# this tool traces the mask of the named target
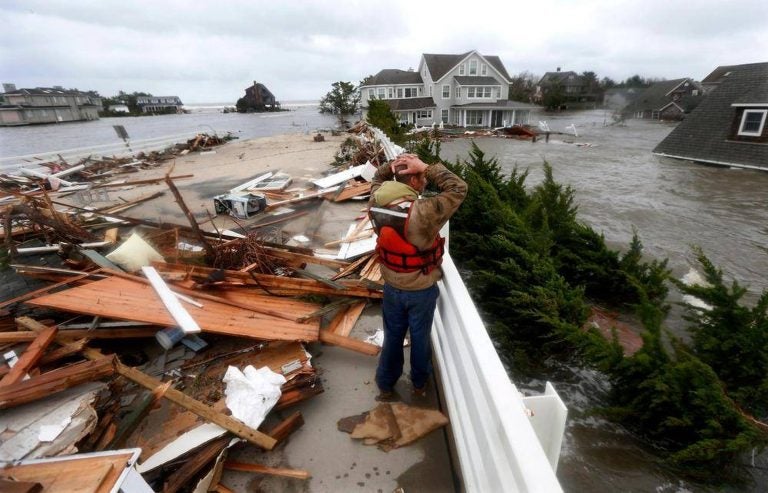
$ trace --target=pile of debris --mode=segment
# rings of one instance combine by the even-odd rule
[[[370,193],[374,162],[384,157],[364,128],[359,138],[368,153],[366,162],[312,181],[309,189],[287,190],[292,178],[284,173],[266,173],[216,198],[222,213],[252,220],[237,231],[204,231],[187,208],[169,171],[164,180],[190,224],[161,224],[120,214],[132,203],[97,210],[64,204],[41,186],[37,195],[12,191],[13,203],[0,211],[3,221],[0,237],[15,273],[3,272],[4,277],[26,276],[39,284],[0,303],[0,462],[13,465],[0,470],[0,490],[11,479],[57,485],[53,490],[66,491],[65,477],[118,477],[123,470],[164,491],[177,491],[192,484],[204,492],[218,488],[222,467],[308,479],[309,472],[225,461],[230,446],[246,443],[270,451],[304,423],[300,412],[278,421],[273,414],[324,392],[306,345],[316,340],[372,356],[377,354],[380,346],[349,336],[368,301],[382,298],[382,283],[371,224],[365,215],[352,223],[344,237],[313,250],[294,237],[275,241],[259,229],[309,213],[291,207],[319,201],[364,200]],[[55,252],[62,261],[57,266],[19,263],[25,253]],[[43,240],[46,246],[25,249],[21,244],[31,239]],[[256,211],[248,206],[254,194],[263,199]],[[208,145],[208,140],[196,139],[191,147]],[[65,459],[32,460],[78,453]]]
[[[161,151],[141,152],[131,157],[100,156],[88,156],[79,160],[75,163],[69,163],[60,154],[55,161],[30,161],[17,170],[0,174],[0,205],[13,200],[13,194],[38,195],[44,190],[55,192],[57,197],[101,186],[112,181],[121,175],[132,173],[154,168],[179,155],[184,155],[190,152],[207,150],[213,147],[221,145],[235,137],[228,134],[223,137],[202,133],[184,143],[177,144]]]

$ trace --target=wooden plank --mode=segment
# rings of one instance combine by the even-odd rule
[[[181,304],[175,295],[165,283],[156,270],[152,267],[148,266],[143,266],[142,271],[147,278],[167,310],[174,319],[185,334],[200,333],[201,329],[195,320]]]
[[[107,493],[115,489],[116,484],[132,455],[132,452],[105,456],[89,457],[68,457],[30,464],[8,465],[2,469],[3,476],[12,477],[20,481],[29,481],[41,483],[44,487],[44,492],[90,493]]]
[[[165,392],[164,397],[174,403],[188,410],[250,442],[270,451],[276,443],[274,439],[249,427],[240,421],[230,416],[223,414],[175,389],[168,388]],[[117,373],[146,388],[153,390],[163,385],[161,381],[149,376],[138,370],[122,364],[119,360],[115,360],[114,368]],[[98,350],[86,349],[83,355],[92,360],[96,361],[106,358]]]
[[[309,255],[273,248],[265,247],[264,249],[266,254],[272,257],[284,260],[299,261],[304,263],[327,266],[334,269],[343,268],[350,264],[348,262],[332,259],[328,259],[313,255]]]
[[[363,256],[351,263],[345,268],[337,274],[330,279],[337,280],[343,277],[350,275],[356,271],[360,266],[368,261],[375,254],[369,254]]]
[[[28,371],[33,368],[42,357],[45,350],[53,341],[56,335],[58,329],[55,327],[48,327],[40,333],[36,339],[30,344],[14,366],[11,369],[0,381],[0,388],[9,386],[22,380]]]
[[[125,279],[112,277],[26,302],[30,304],[113,319],[138,321],[163,326],[174,326],[175,322],[150,286]],[[205,332],[270,340],[292,340],[313,341],[318,339],[319,322],[297,323],[208,300],[202,308],[191,306],[187,310]]]
[[[348,337],[341,336],[327,330],[321,330],[319,336],[319,340],[326,343],[348,349],[368,355],[375,356],[380,352],[381,348],[375,345],[359,340]]]
[[[86,330],[72,330],[60,331],[56,336],[56,341],[63,344],[69,343],[74,339],[118,339],[141,338],[150,338],[154,337],[158,329],[147,329],[137,328],[135,329],[97,329],[92,331]],[[32,341],[37,337],[37,333],[32,331],[16,331],[14,332],[0,332],[0,344]]]
[[[88,339],[84,338],[69,343],[65,343],[60,347],[45,354],[39,362],[39,366],[48,365],[78,353],[83,349],[88,341]]]
[[[114,437],[107,448],[112,449],[118,449],[124,446],[125,442],[142,422],[142,421],[159,402],[166,392],[171,386],[172,382],[170,381],[154,389],[126,416],[122,419]]]
[[[293,278],[263,274],[245,273],[229,270],[225,271],[204,267],[180,264],[174,264],[152,263],[159,273],[180,274],[202,283],[209,282],[209,276],[224,274],[224,280],[238,282],[250,286],[257,286],[274,294],[322,294],[340,296],[352,296],[370,298],[383,298],[383,292],[378,289],[370,289],[359,281],[343,281],[339,283],[345,289],[335,289],[315,280]]]
[[[341,318],[333,328],[328,328],[335,334],[346,337],[350,334],[357,321],[361,315],[366,306],[367,302],[359,302],[345,309]]]
[[[105,357],[102,361],[87,361],[49,372],[0,388],[0,409],[8,408],[36,400],[77,385],[81,383],[97,380],[110,375],[114,372],[113,357]]]
[[[52,290],[81,280],[91,275],[91,273],[84,273],[62,281],[24,294],[0,303],[0,309],[15,303],[25,301],[39,295],[46,294]]]
[[[293,478],[306,480],[311,478],[311,474],[307,471],[303,470],[283,468],[277,468],[251,463],[246,463],[234,461],[226,461],[223,468],[238,471],[249,472]]]

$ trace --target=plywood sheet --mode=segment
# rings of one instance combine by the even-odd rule
[[[151,286],[125,279],[113,277],[31,300],[29,304],[108,318],[146,322],[163,326],[172,326],[176,324],[154,291]],[[211,301],[206,300],[201,308],[188,305],[187,310],[204,332],[271,340],[292,340],[313,341],[318,339],[319,322],[298,323]]]

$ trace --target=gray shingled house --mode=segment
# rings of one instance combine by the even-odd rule
[[[625,110],[628,115],[635,118],[646,119],[671,120],[682,120],[686,114],[691,112],[703,99],[704,92],[702,86],[697,82],[689,78],[679,78],[681,79],[668,80],[655,83],[640,93],[635,99]]]
[[[425,126],[442,123],[465,127],[498,127],[529,123],[530,110],[537,107],[526,103],[508,100],[510,77],[498,56],[484,56],[474,50],[463,54],[423,54],[417,71],[410,70],[384,69],[361,84],[361,103],[365,117],[371,99],[384,100],[403,123]]]
[[[652,152],[658,156],[682,159],[711,164],[768,170],[768,78],[768,62],[731,66],[710,78],[719,78],[719,83],[695,110],[670,133]]]

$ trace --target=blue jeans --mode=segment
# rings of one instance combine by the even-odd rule
[[[410,327],[411,343],[410,361],[412,382],[415,388],[423,388],[432,370],[430,336],[439,290],[437,285],[418,291],[400,290],[385,283],[384,290],[382,312],[384,331],[384,341],[376,374],[376,383],[381,391],[392,391],[403,371],[404,357],[403,345],[406,334]]]

